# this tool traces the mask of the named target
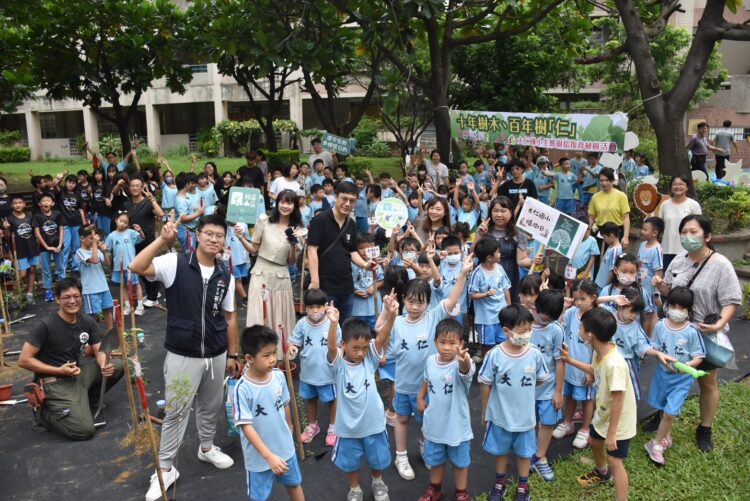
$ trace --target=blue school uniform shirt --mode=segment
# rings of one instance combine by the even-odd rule
[[[632,179],[635,175],[637,164],[633,158],[623,160],[622,165],[622,170],[628,179]]]
[[[451,224],[452,225],[456,223],[458,215],[456,209],[452,206],[454,205],[449,204],[449,212]]]
[[[323,205],[323,200],[319,201],[312,199],[309,205],[311,212],[311,213],[314,218],[315,213],[317,210],[321,210],[324,208]]]
[[[468,293],[484,293],[491,289],[495,290],[495,295],[480,299],[473,300],[475,317],[475,324],[486,325],[495,325],[499,323],[499,312],[507,305],[504,291],[511,288],[511,284],[502,266],[495,264],[492,271],[485,270],[481,265],[472,271],[469,282]]]
[[[644,177],[650,175],[650,171],[648,166],[646,165],[642,165],[644,166],[636,166],[635,171],[635,178],[639,178]]]
[[[199,196],[199,200],[202,199],[203,201],[203,206],[205,210],[205,214],[208,215],[213,214],[215,210],[215,206],[218,201],[218,198],[214,186],[209,183],[206,189],[197,188],[196,192]],[[200,200],[199,205],[200,207]]]
[[[242,245],[240,238],[236,236],[233,227],[229,227],[227,230],[225,240],[225,247],[229,247],[232,260],[232,265],[235,266],[245,264],[250,262],[248,250]],[[247,225],[244,223],[236,223],[242,225],[245,238],[249,240],[251,237]]]
[[[615,315],[617,322],[617,330],[612,340],[616,345],[624,359],[643,358],[647,349],[651,346],[645,332],[637,319],[629,323],[623,323],[619,316]]]
[[[608,284],[600,290],[599,296],[611,296],[620,295],[624,287],[617,286],[613,284]],[[616,314],[618,310],[616,303],[612,301],[600,304],[600,306],[608,310],[613,314]],[[640,290],[641,294],[646,305],[649,304],[645,289],[636,283],[631,286],[637,290]]]
[[[452,266],[443,261],[440,262],[439,271],[441,277],[440,292],[440,298],[444,299],[448,297],[455,286],[461,273],[463,256],[462,259],[458,264]],[[467,292],[469,283],[465,282],[464,288],[459,298],[460,311],[462,314],[468,312],[468,296]]]
[[[488,172],[486,170],[481,173],[474,173],[473,177],[475,184],[479,186],[484,186],[487,190],[487,191],[491,190],[491,180]]]
[[[112,270],[118,274],[121,268],[121,262],[123,263],[123,267],[126,271],[130,263],[134,258],[136,254],[135,246],[142,241],[140,234],[134,230],[129,228],[122,232],[116,231],[111,232],[107,237],[105,243],[112,256]]]
[[[484,219],[483,220],[488,218],[489,204],[489,203],[484,201],[480,201],[480,211],[481,219]]]
[[[100,250],[96,249],[98,256],[99,262],[95,264],[90,262],[92,255],[92,250],[88,250],[80,247],[76,252],[75,258],[79,265],[82,289],[82,294],[94,294],[108,291],[109,289],[103,267],[104,255]]]
[[[576,175],[577,176],[582,166],[589,166],[588,162],[584,157],[579,160],[574,157],[570,159],[572,170]]]
[[[461,374],[457,358],[445,364],[439,361],[439,354],[429,356],[426,363],[423,379],[428,388],[427,395],[428,405],[424,413],[422,431],[424,437],[432,442],[454,447],[473,438],[470,413],[468,399],[469,391],[476,368],[472,361],[468,374]]]
[[[547,368],[550,376],[541,384],[536,387],[536,400],[551,400],[554,394],[557,377],[556,370],[556,361],[561,358],[561,347],[564,340],[564,332],[562,326],[557,322],[551,322],[545,326],[533,324],[531,342],[541,353]]]
[[[325,179],[325,175],[323,174],[319,174],[315,171],[310,174],[309,178],[311,182],[311,186],[314,184],[318,184],[322,185],[322,184]]]
[[[396,361],[396,369],[397,377],[395,383],[395,391],[403,394],[416,395],[419,391],[423,377],[423,373],[428,356],[437,352],[434,340],[435,330],[439,321],[448,317],[449,313],[445,308],[445,304],[441,302],[438,306],[430,309],[417,321],[410,321],[406,315],[400,316],[395,319],[394,326],[391,333],[389,352],[394,354]]]
[[[552,184],[554,178],[548,177],[542,174],[541,169],[537,169],[532,179],[536,187],[539,196],[549,196],[551,192],[552,187],[540,191],[540,187],[547,185]]]
[[[616,259],[622,252],[622,247],[618,246],[610,246],[605,252],[604,256],[602,257],[595,281],[596,285],[603,289],[610,281],[610,272],[614,267]]]
[[[193,199],[189,197],[176,196],[174,208],[176,219],[183,215],[189,216],[194,213],[199,205],[195,205]],[[195,230],[200,218],[196,218],[187,222],[181,222],[180,224],[191,230]]]
[[[601,164],[597,164],[597,165],[590,169],[595,173],[595,176],[591,174],[588,170],[585,173],[584,179],[582,185],[584,187],[587,189],[596,186],[600,189],[598,182],[598,176],[602,168]]]
[[[468,223],[470,231],[474,231],[478,223],[480,215],[480,210],[473,210],[466,212],[461,208],[456,209],[457,221],[463,223]]]
[[[535,176],[536,176],[539,169],[535,164],[531,170],[526,169],[523,173],[524,178],[532,181],[532,183]]]
[[[419,208],[417,207],[412,207],[411,204],[407,204],[408,219],[411,223],[412,222],[419,217]]]
[[[313,212],[310,206],[305,205],[299,208],[301,217],[302,223],[305,228],[308,228],[313,217]]]
[[[355,217],[367,217],[369,216],[367,196],[367,190],[364,188],[359,191],[355,205]]]
[[[389,187],[381,190],[381,199],[384,199],[394,197],[395,194],[393,189]]]
[[[369,295],[366,299],[353,294],[351,316],[359,317],[366,316],[375,316],[374,298],[378,292],[376,290],[374,295]],[[373,271],[362,268],[352,262],[351,266],[352,268],[353,283],[355,291],[366,291],[373,283]],[[384,275],[382,267],[378,266],[375,268],[376,280],[382,282]]]
[[[330,207],[333,207],[335,204],[335,195],[333,194],[329,194],[331,195],[324,195],[324,197],[328,203]]]
[[[572,259],[571,258],[570,264],[578,270],[585,269],[591,257],[601,255],[596,240],[593,236],[589,236],[579,244]]]
[[[287,461],[294,456],[295,450],[292,435],[286,420],[285,407],[289,402],[290,396],[284,376],[281,371],[274,369],[267,381],[255,381],[249,378],[246,373],[241,377],[235,386],[233,404],[233,418],[238,430],[243,425],[251,425],[271,452]],[[240,432],[246,471],[260,472],[271,470],[267,462],[249,442],[244,433]]]
[[[536,425],[536,381],[544,381],[550,377],[543,356],[535,346],[529,345],[518,355],[507,353],[501,343],[490,350],[479,372],[478,381],[483,384],[492,385],[484,419],[509,432],[523,432],[534,429]]]
[[[592,364],[592,359],[593,349],[585,343],[579,336],[580,322],[580,310],[574,306],[565,311],[563,318],[563,325],[565,336],[565,341],[568,347],[570,357],[587,364]],[[572,365],[566,364],[564,381],[577,386],[584,386],[585,373]]]
[[[577,176],[574,172],[570,171],[567,173],[557,172],[555,178],[557,182],[557,200],[569,200],[574,198],[574,187],[577,182]]]
[[[672,356],[680,362],[685,363],[696,357],[705,356],[706,350],[700,333],[695,326],[688,322],[681,329],[676,329],[670,326],[666,319],[661,319],[657,323],[654,329],[652,341],[653,347],[657,350]]]
[[[328,349],[327,343],[330,321],[327,317],[319,324],[312,324],[306,315],[296,323],[289,341],[298,346],[301,365],[300,380],[315,387],[334,383],[333,376],[326,361]],[[341,330],[340,325],[337,329],[337,346],[341,339]]]
[[[171,187],[162,181],[161,189],[162,193],[161,205],[163,209],[171,209],[174,207],[177,194],[178,190],[174,185]]]
[[[652,248],[646,248],[646,242],[641,242],[637,256],[639,263],[639,278],[645,293],[649,300],[646,304],[653,307],[653,297],[655,290],[651,282],[657,271],[663,269],[663,251],[661,247],[658,243]]]
[[[336,417],[334,431],[340,438],[363,438],[381,433],[385,430],[384,409],[382,400],[377,390],[374,376],[384,352],[377,353],[374,340],[370,340],[368,352],[363,361],[357,365],[347,362],[339,351],[334,360],[328,364],[335,381],[337,401]]]

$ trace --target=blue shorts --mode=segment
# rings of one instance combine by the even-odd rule
[[[536,400],[536,411],[538,418],[538,424],[545,426],[555,426],[560,420],[562,416],[561,410],[554,408],[551,398],[548,400]]]
[[[623,459],[627,458],[631,439],[627,439],[625,440],[616,440],[617,448],[616,450],[607,450],[607,455],[611,456],[616,458]],[[604,441],[606,438],[597,433],[592,423],[589,428],[590,438],[595,440]]]
[[[395,381],[396,373],[396,360],[387,358],[384,366],[378,368],[379,376],[381,380]]]
[[[234,264],[232,268],[232,276],[237,279],[238,278],[244,278],[248,276],[249,270],[249,263],[245,263],[241,264]]]
[[[589,188],[585,188],[587,189],[582,188],[580,199],[580,200],[583,205],[587,205],[591,202],[593,195],[593,193],[584,190],[588,189]]]
[[[538,201],[546,205],[549,205],[550,197],[550,195],[538,195]]]
[[[301,474],[296,456],[293,456],[285,462],[288,464],[288,471],[281,475],[275,475],[270,468],[262,472],[255,472],[247,471],[246,474],[248,490],[247,493],[249,498],[254,501],[265,501],[270,498],[272,492],[274,479],[286,487],[293,487],[301,485],[302,481]]]
[[[40,261],[39,255],[26,258],[18,258],[18,268],[19,272],[25,271],[32,267],[35,267],[39,265]]]
[[[576,401],[585,401],[592,400],[594,396],[593,386],[581,386],[572,384],[565,380],[563,390],[563,397],[570,397]]]
[[[83,295],[84,312],[89,315],[101,313],[104,310],[113,308],[113,300],[110,291],[105,291],[103,292]]]
[[[132,284],[135,285],[139,284],[139,276],[134,273],[125,272],[126,278],[125,283],[127,286],[128,282],[132,280]],[[112,271],[111,280],[114,284],[119,284],[121,280],[121,276],[120,271]]]
[[[680,373],[670,373],[658,366],[654,372],[649,390],[648,400],[647,401],[650,406],[656,409],[661,410],[673,416],[679,415],[682,407],[695,380],[691,376]]]
[[[417,394],[411,395],[395,392],[395,395],[393,403],[393,407],[397,415],[402,416],[411,416],[413,412],[417,424],[421,424],[423,419],[423,415],[417,411],[417,407],[416,403],[417,399]]]
[[[536,434],[536,430],[533,429],[522,432],[510,432],[505,430],[491,422],[486,423],[486,429],[483,441],[483,449],[490,454],[496,456],[503,456],[508,454],[512,451],[518,458],[530,458],[537,452]]]
[[[324,403],[333,402],[336,398],[336,393],[334,384],[320,385],[311,385],[303,381],[300,381],[299,392],[300,397],[305,400],[311,400],[317,398]]]
[[[483,345],[494,346],[506,340],[507,339],[501,326],[499,323],[490,325],[475,324],[475,328],[477,333],[478,342]]]
[[[428,466],[433,467],[444,465],[446,461],[450,461],[454,468],[468,468],[471,463],[470,450],[470,440],[463,441],[457,446],[452,446],[433,442],[425,438],[423,460]]]
[[[575,199],[558,199],[555,204],[555,208],[559,211],[564,213],[568,215],[572,215],[575,210]]]
[[[383,432],[361,438],[350,438],[338,437],[333,453],[332,459],[335,465],[344,472],[350,473],[359,470],[362,458],[365,457],[371,470],[385,470],[390,464],[391,460],[391,456],[387,432]]]

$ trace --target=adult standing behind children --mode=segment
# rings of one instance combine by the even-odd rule
[[[689,215],[684,218],[679,226],[681,245],[688,252],[677,255],[668,267],[663,279],[655,275],[652,282],[665,298],[672,288],[684,286],[692,290],[694,297],[692,320],[701,332],[715,342],[718,336],[729,332],[729,323],[734,317],[738,307],[742,302],[742,293],[739,280],[732,264],[727,258],[712,249],[712,236],[711,222],[702,215]],[[696,440],[700,451],[707,452],[713,449],[712,432],[712,425],[719,403],[719,394],[716,367],[698,367],[709,370],[709,375],[698,379],[700,391],[700,423],[696,430]],[[719,319],[708,324],[706,319],[718,314]]]
[[[354,293],[354,286],[351,266],[352,262],[367,270],[371,270],[374,262],[363,260],[358,253],[358,244],[356,223],[350,216],[357,200],[357,187],[352,183],[344,181],[336,184],[336,197],[334,207],[326,210],[314,217],[310,224],[308,242],[308,256],[310,275],[310,288],[319,288],[325,291],[329,299],[339,311],[341,322],[351,315]]]
[[[143,180],[139,177],[132,177],[129,182],[129,190],[131,197],[123,206],[129,217],[131,226],[139,226],[143,234],[143,240],[135,246],[136,254],[149,246],[155,239],[155,218],[161,218],[164,214],[162,209],[151,192],[145,190]],[[146,294],[146,298],[143,302],[143,307],[154,307],[158,302],[158,296],[160,287],[158,283],[147,280],[142,281]],[[119,263],[115,262],[113,266],[119,270]]]
[[[702,122],[697,125],[697,132],[691,138],[686,147],[692,155],[691,160],[691,171],[700,171],[704,173],[709,180],[709,177],[706,166],[708,152],[712,151],[723,154],[725,153],[722,149],[717,148],[710,144],[708,138],[709,130],[707,122]]]
[[[311,145],[313,149],[313,153],[309,156],[308,160],[314,167],[317,160],[322,160],[325,167],[335,167],[338,163],[337,157],[330,152],[323,149],[322,142],[319,137],[314,137],[311,142]]]
[[[165,285],[168,312],[165,345],[167,352],[164,364],[165,394],[167,401],[181,401],[168,409],[162,427],[159,460],[165,487],[169,487],[180,477],[174,462],[188,424],[190,408],[195,404],[197,425],[200,442],[198,458],[221,469],[230,468],[235,462],[213,444],[217,421],[224,410],[223,388],[224,370],[234,377],[238,374],[237,351],[238,326],[234,304],[234,280],[227,266],[216,256],[223,248],[227,228],[225,220],[217,216],[205,216],[198,225],[196,251],[187,255],[171,253],[156,257],[163,248],[171,246],[177,236],[176,225],[169,220],[164,226],[159,237],[136,256],[129,266],[130,271]],[[173,383],[177,377],[189,379],[190,392],[185,398],[175,399]],[[145,501],[155,501],[161,497],[159,481],[153,473]]]
[[[734,139],[732,132],[728,129],[732,126],[732,122],[730,120],[726,120],[722,123],[724,128],[716,132],[714,139],[714,144],[720,151],[715,152],[716,166],[715,165],[717,179],[722,179],[725,174],[725,163],[729,160],[731,153],[731,147],[733,146],[738,155],[739,151]]]
[[[666,270],[676,255],[683,251],[680,241],[680,235],[679,226],[682,220],[687,216],[691,214],[702,214],[701,206],[697,201],[687,196],[689,183],[689,179],[681,174],[672,178],[670,185],[670,199],[661,204],[658,215],[664,222],[664,231],[661,244],[663,252],[663,268]]]
[[[626,194],[621,191],[614,188],[615,182],[615,175],[613,169],[606,167],[599,172],[599,181],[601,188],[592,198],[588,208],[589,231],[593,231],[594,226],[601,228],[606,222],[611,222],[617,225],[620,229],[622,248],[627,251],[630,228],[630,208]]]

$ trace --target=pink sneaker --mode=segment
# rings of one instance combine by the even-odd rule
[[[576,410],[572,419],[573,422],[582,422],[583,420],[583,415],[582,408],[581,410],[580,408]]]
[[[301,435],[301,439],[303,443],[310,443],[316,435],[317,436],[320,432],[320,428],[317,422],[308,425],[304,430]]]
[[[662,445],[656,442],[653,439],[644,444],[644,447],[648,454],[651,460],[658,465],[662,466],[666,463],[663,455],[664,449]]]
[[[325,445],[328,447],[334,447],[336,444],[338,436],[335,434],[333,430],[333,426],[329,426],[325,440]]]
[[[665,451],[670,448],[672,447],[673,443],[672,437],[670,436],[665,437],[667,438],[662,439],[661,444],[664,450]]]

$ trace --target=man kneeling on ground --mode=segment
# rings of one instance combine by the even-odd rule
[[[60,309],[45,318],[32,328],[23,346],[19,359],[19,366],[35,373],[35,382],[44,388],[46,395],[45,402],[34,414],[37,422],[48,429],[75,440],[86,440],[93,437],[95,429],[91,410],[96,409],[100,395],[102,377],[108,377],[107,391],[123,376],[123,365],[121,359],[108,361],[105,354],[99,352],[101,341],[97,323],[89,316],[81,312],[83,296],[80,284],[75,279],[62,279],[54,285],[54,295]],[[84,353],[88,344],[91,348],[94,358],[86,357]]]

